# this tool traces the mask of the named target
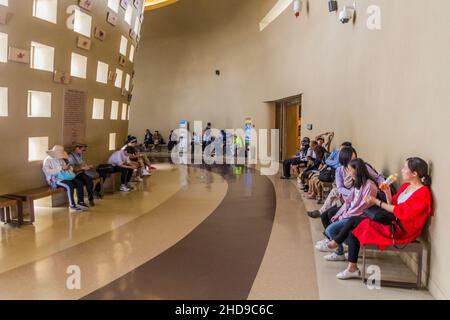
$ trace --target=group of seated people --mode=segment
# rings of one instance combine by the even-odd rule
[[[121,181],[120,192],[131,192],[134,188],[132,182],[133,174],[136,173],[133,182],[143,182],[142,176],[151,176],[151,170],[156,169],[151,164],[146,154],[141,150],[136,137],[129,135],[125,144],[121,149],[114,152],[110,157],[107,164],[98,166],[97,168],[86,163],[84,155],[87,150],[87,145],[82,143],[77,143],[73,146],[73,150],[69,155],[65,150],[63,146],[57,145],[47,152],[48,156],[44,159],[43,166],[43,170],[46,180],[50,187],[55,188],[64,188],[67,193],[70,210],[74,212],[81,212],[86,211],[95,206],[95,197],[102,198],[103,194],[101,188],[101,183],[97,183],[94,187],[94,181],[99,178],[105,180],[109,174],[117,172],[121,173]],[[85,201],[85,197],[84,188],[86,188],[88,199],[88,205]],[[77,201],[75,201],[75,191],[77,195]]]
[[[144,145],[148,150],[150,146],[154,146],[155,153],[156,152],[160,152],[161,150],[161,145],[165,145],[165,141],[163,137],[157,129],[153,134],[150,129],[147,129],[144,138]]]
[[[337,274],[337,278],[343,280],[361,277],[361,273],[357,265],[360,247],[366,245],[377,245],[382,250],[390,246],[396,246],[410,243],[416,240],[422,233],[428,217],[432,215],[432,208],[431,179],[427,162],[417,157],[411,157],[406,160],[401,171],[401,177],[404,183],[396,193],[394,183],[396,179],[391,177],[387,180],[370,165],[358,156],[357,152],[350,142],[345,142],[336,150],[327,157],[323,157],[323,151],[318,147],[319,143],[310,142],[308,148],[316,153],[310,158],[302,158],[306,163],[306,167],[300,175],[302,189],[307,192],[306,197],[310,199],[315,199],[320,196],[320,185],[328,182],[332,178],[333,188],[319,210],[311,211],[307,213],[310,218],[321,218],[324,229],[325,239],[317,242],[314,247],[319,251],[329,253],[324,258],[328,261],[348,261],[348,265],[345,270]],[[285,162],[285,172],[283,178],[287,178],[286,172],[290,172],[286,164],[300,164],[300,155]],[[348,254],[345,254],[344,244],[348,245]]]

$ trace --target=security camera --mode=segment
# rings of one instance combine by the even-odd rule
[[[353,19],[353,17],[356,5],[355,4],[352,6],[344,6],[342,10],[340,11],[339,16],[339,20],[344,24],[348,23],[349,21]]]

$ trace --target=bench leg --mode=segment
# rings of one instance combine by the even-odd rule
[[[364,245],[362,248],[362,255],[363,253],[362,259],[363,263],[362,270],[362,280],[365,285],[366,281],[366,248]]]
[[[6,224],[5,211],[6,209],[5,208],[1,208],[0,211],[0,221],[4,223],[5,224]]]
[[[17,213],[18,225],[20,226],[24,224],[24,216],[23,203],[22,201],[18,201],[17,208]]]
[[[417,289],[420,289],[422,286],[422,277],[423,259],[423,250],[421,250],[416,254],[418,255],[417,259],[418,259],[417,279]]]
[[[27,202],[29,209],[30,218],[30,222],[32,225],[35,221],[34,203],[35,202],[31,199],[28,199]]]
[[[9,208],[5,208],[6,219],[7,223],[11,223],[12,221],[12,209],[10,206]]]

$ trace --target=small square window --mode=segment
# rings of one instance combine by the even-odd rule
[[[136,17],[134,26],[134,30],[137,36],[138,34],[139,36],[140,31],[141,23],[138,17]]]
[[[105,101],[102,99],[94,99],[93,102],[93,108],[92,119],[97,120],[103,120],[104,118],[104,107]]]
[[[118,13],[119,7],[119,1],[121,0],[108,0],[108,4],[107,2],[108,8],[109,8],[115,12],[116,13]]]
[[[28,91],[28,117],[45,118],[51,118],[52,93],[48,92],[34,91]]]
[[[135,48],[132,44],[130,47],[129,61],[133,63],[134,61]]]
[[[90,38],[91,36],[92,21],[92,17],[78,9],[76,11],[75,9],[74,24],[74,31],[85,36]]]
[[[87,57],[74,53],[72,53],[71,66],[71,75],[75,77],[86,79],[87,69]]]
[[[112,101],[111,108],[111,114],[110,116],[111,120],[118,120],[119,103],[120,102],[115,101]]]
[[[7,63],[8,59],[8,34],[2,33],[0,31],[0,62],[3,63]]]
[[[8,6],[8,0],[0,0],[0,5],[7,6]]]
[[[0,117],[7,117],[8,115],[8,88],[2,87],[0,87]]]
[[[130,88],[130,83],[131,79],[129,74],[126,74],[125,84],[125,88],[128,92]]]
[[[125,103],[122,104],[122,109],[121,120],[127,120],[128,109],[128,105]]]
[[[126,56],[127,52],[128,40],[126,37],[122,36],[121,35],[120,49],[119,51],[121,55]]]
[[[122,81],[123,75],[123,71],[119,69],[116,69],[116,74],[117,74],[115,83],[115,87],[120,88],[122,87]]]
[[[28,160],[29,162],[36,161],[40,161],[44,160],[47,156],[46,150],[47,151],[48,149],[49,141],[49,137],[29,137],[28,140]]]
[[[57,22],[57,0],[34,0],[33,3],[33,16],[40,19],[56,24]]]
[[[117,137],[116,133],[110,133],[109,136],[109,151],[115,151],[116,147],[116,135]]]
[[[52,72],[54,71],[54,48],[46,45],[35,42],[31,42],[31,59],[30,64],[31,68],[41,70]]]
[[[133,15],[133,7],[130,2],[129,4],[128,2],[127,10],[126,8],[124,19],[127,24],[131,26],[132,19]]]
[[[108,64],[107,64],[100,61],[98,62],[97,71],[97,75],[96,80],[97,82],[107,84],[108,80],[108,74],[109,68]]]

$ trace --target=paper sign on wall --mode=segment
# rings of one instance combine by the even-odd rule
[[[10,46],[9,51],[8,59],[11,61],[27,64],[31,63],[30,62],[30,51],[28,50],[11,47]]]
[[[64,92],[63,109],[63,144],[66,146],[71,146],[77,142],[85,142],[86,124],[86,112],[87,96],[86,92],[82,91],[74,90],[70,90],[66,89]]]

